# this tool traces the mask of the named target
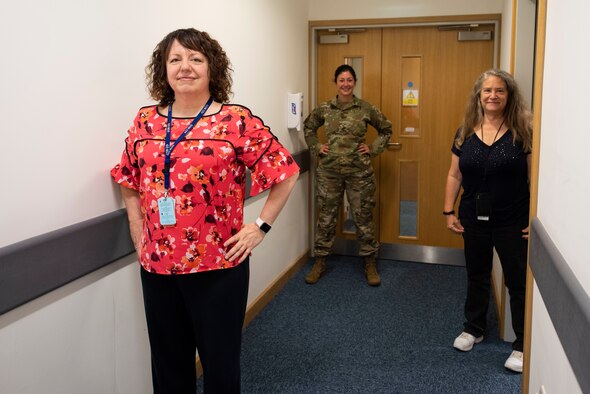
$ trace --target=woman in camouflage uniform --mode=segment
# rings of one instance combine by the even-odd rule
[[[380,282],[376,261],[379,244],[375,237],[375,225],[373,219],[375,200],[376,180],[370,159],[383,152],[392,132],[392,125],[378,108],[365,101],[358,98],[353,94],[357,78],[354,69],[348,65],[341,65],[335,70],[335,81],[338,95],[332,100],[322,103],[309,114],[304,123],[305,138],[312,155],[318,159],[316,175],[316,200],[319,215],[317,225],[314,248],[315,262],[311,270],[305,277],[306,283],[315,284],[326,271],[326,257],[330,252],[335,239],[337,217],[345,190],[350,205],[359,243],[359,253],[365,259],[365,272],[369,286],[378,286]],[[369,123],[378,131],[378,137],[371,145],[367,145],[365,139]],[[324,125],[327,142],[322,144],[317,138],[317,130]]]

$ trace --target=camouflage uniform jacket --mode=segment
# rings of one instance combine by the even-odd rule
[[[372,157],[376,156],[383,151],[392,133],[392,124],[378,108],[363,100],[356,97],[349,103],[338,103],[337,97],[329,101],[322,103],[312,111],[304,121],[304,136],[312,156],[318,157],[321,144],[317,135],[317,131],[323,124],[330,149],[329,156],[334,156],[344,159],[354,160],[359,157],[356,151],[359,144],[366,143],[365,139],[368,124],[372,125],[378,132],[377,138],[369,145]]]

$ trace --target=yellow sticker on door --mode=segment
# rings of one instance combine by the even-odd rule
[[[414,107],[418,106],[418,101],[419,91],[415,89],[404,89],[403,92],[403,106],[409,106]]]

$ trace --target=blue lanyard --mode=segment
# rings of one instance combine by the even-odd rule
[[[202,117],[206,112],[212,103],[214,98],[211,96],[195,118],[191,122],[180,136],[176,140],[172,146],[170,146],[171,133],[172,115],[172,102],[169,106],[168,112],[166,129],[165,152],[165,163],[164,170],[165,186],[166,192],[170,187],[170,157],[172,152],[179,142],[193,129],[196,124]]]

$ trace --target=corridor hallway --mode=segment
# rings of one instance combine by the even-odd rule
[[[511,350],[511,344],[499,339],[495,308],[491,302],[488,332],[485,339],[470,352],[462,353],[452,347],[453,340],[462,330],[463,303],[466,290],[466,273],[464,267],[379,260],[382,286],[374,288],[367,285],[363,274],[361,257],[329,256],[328,271],[316,285],[307,285],[303,278],[311,265],[311,260],[290,280],[281,291],[244,330],[242,349],[242,393],[521,393],[521,375],[504,369],[504,363]]]

